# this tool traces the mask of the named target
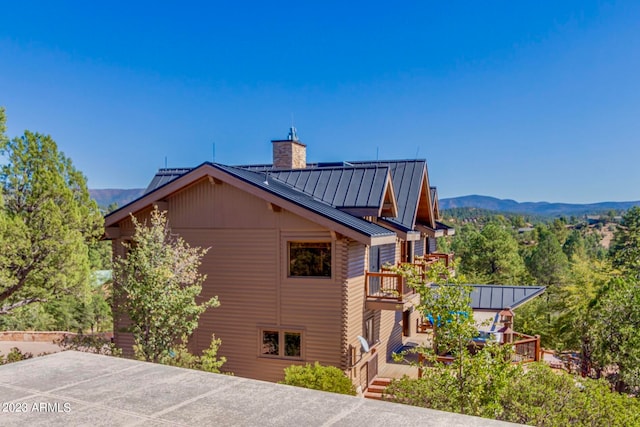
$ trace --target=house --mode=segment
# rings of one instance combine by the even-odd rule
[[[542,294],[547,289],[543,286],[522,286],[500,285],[480,285],[476,284],[472,285],[471,296],[471,307],[473,311],[474,319],[477,324],[479,330],[483,331],[492,332],[497,331],[500,326],[500,313],[507,311],[513,310],[521,306]]]
[[[542,286],[479,285],[472,285],[471,298],[471,306],[474,315],[474,319],[481,334],[480,339],[484,337],[492,339],[502,344],[512,346],[514,352],[512,356],[513,361],[518,363],[541,360],[540,337],[523,334],[512,329],[514,316],[513,310],[527,303],[545,292],[546,287]]]
[[[430,185],[426,160],[360,161],[333,163],[306,163],[306,145],[300,143],[293,127],[287,139],[273,141],[273,164],[232,166],[206,162],[194,168],[159,170],[142,196],[105,217],[105,237],[112,240],[115,256],[125,256],[122,243],[130,239],[134,231],[131,214],[143,221],[155,207],[166,211],[172,231],[192,245],[211,248],[202,261],[201,272],[207,275],[201,296],[207,298],[217,295],[222,305],[204,313],[189,345],[194,352],[208,348],[212,332],[223,341],[218,353],[228,358],[224,368],[239,376],[271,381],[281,381],[285,366],[314,362],[340,367],[364,390],[389,359],[393,351],[402,346],[403,336],[415,335],[419,316],[414,307],[420,297],[404,284],[401,276],[380,270],[385,263],[412,262],[416,256],[424,256],[424,263],[450,260],[449,255],[435,254],[436,239],[454,231],[438,221],[437,191]],[[115,344],[131,353],[132,337],[120,331],[126,319],[115,319]]]

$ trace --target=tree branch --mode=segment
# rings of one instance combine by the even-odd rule
[[[30,298],[15,303],[10,305],[6,305],[1,308],[0,311],[0,315],[4,315],[8,314],[13,310],[22,306],[37,302],[44,302],[48,301],[46,299],[34,298]]]

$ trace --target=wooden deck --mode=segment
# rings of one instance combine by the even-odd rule
[[[389,378],[401,378],[406,375],[411,378],[418,378],[418,370],[417,366],[412,366],[410,362],[418,362],[418,354],[408,354],[406,357],[407,361],[401,362],[387,362],[386,366],[378,373],[378,377]],[[431,331],[424,333],[418,333],[411,337],[405,337],[403,340],[403,348],[405,349],[422,345],[431,345]]]

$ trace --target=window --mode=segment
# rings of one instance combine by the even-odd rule
[[[364,337],[369,345],[372,345],[374,342],[374,317],[370,317],[365,320],[364,327]]]
[[[285,340],[284,355],[286,357],[301,357],[301,334],[294,332],[284,332],[284,342]]]
[[[274,328],[275,329],[262,329],[262,336],[260,354],[263,356],[270,356],[288,358],[294,358],[298,359],[302,358],[302,333],[298,331],[279,330]]]
[[[279,355],[279,331],[269,331],[265,330],[262,334],[262,349],[261,354],[266,355]]]
[[[289,258],[289,266],[288,277],[331,277],[331,242],[288,242]]]

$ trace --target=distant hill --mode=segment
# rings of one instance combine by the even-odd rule
[[[143,194],[144,189],[90,189],[89,191],[91,196],[97,203],[101,207],[105,208],[113,203],[117,203],[118,207],[121,207],[134,200]]]
[[[605,212],[612,210],[617,211],[626,210],[634,206],[640,206],[640,201],[622,202],[604,202],[589,204],[579,204],[536,202],[518,202],[513,200],[477,195],[470,195],[460,197],[439,199],[439,205],[441,209],[465,208],[475,208],[506,213],[543,216],[549,217],[594,214]],[[106,207],[115,202],[120,207],[143,195],[144,189],[89,189],[90,193],[99,206]]]
[[[446,209],[470,207],[495,211],[502,212],[547,216],[576,216],[606,212],[612,210],[617,211],[626,210],[634,206],[640,206],[640,201],[620,202],[604,202],[588,204],[579,204],[536,202],[519,202],[507,199],[500,199],[487,196],[473,195],[459,197],[439,199],[439,208]]]

